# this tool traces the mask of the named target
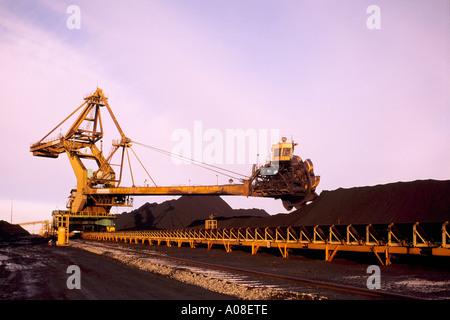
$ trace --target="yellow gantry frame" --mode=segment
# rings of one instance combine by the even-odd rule
[[[39,141],[30,146],[30,151],[36,156],[56,158],[62,153],[66,153],[73,169],[77,180],[77,187],[72,192],[69,202],[70,216],[78,216],[103,217],[108,215],[112,206],[129,206],[125,198],[131,195],[188,195],[192,194],[207,195],[250,195],[250,182],[245,180],[243,184],[200,186],[158,187],[132,148],[132,141],[124,133],[109,105],[108,100],[101,89],[97,88],[95,92],[85,97],[85,102],[80,106]],[[148,175],[154,186],[136,187],[132,175],[133,187],[120,187],[125,155],[126,154],[130,167],[130,174],[132,172],[128,149],[130,149]],[[107,159],[102,152],[95,144],[103,138],[103,130],[102,119],[100,110],[102,106],[106,108],[120,135],[120,140],[113,141],[113,148]],[[65,135],[60,135],[55,138],[49,138],[52,133],[80,110],[80,113]],[[122,149],[122,155],[118,177],[110,164],[111,159],[118,149]],[[98,169],[90,177],[82,159],[89,159],[97,161]],[[82,152],[86,147],[91,152]],[[86,124],[93,128],[86,129]]]
[[[86,239],[109,241],[122,241],[132,243],[166,244],[168,246],[175,242],[180,246],[186,242],[192,249],[197,244],[206,244],[209,250],[214,245],[223,245],[227,253],[232,251],[232,246],[250,246],[252,254],[257,254],[259,247],[278,248],[281,254],[286,259],[289,255],[289,250],[307,249],[314,250],[323,250],[325,260],[331,262],[339,251],[373,253],[382,265],[391,265],[391,256],[396,254],[403,255],[421,255],[424,251],[429,255],[450,257],[450,247],[448,243],[450,236],[447,230],[448,220],[442,224],[437,222],[432,225],[433,232],[438,233],[441,228],[443,242],[435,242],[423,231],[418,231],[420,223],[410,224],[397,224],[412,233],[413,240],[417,231],[423,241],[419,242],[415,240],[411,242],[405,241],[403,236],[398,233],[394,235],[395,225],[391,224],[381,227],[385,234],[376,233],[372,225],[358,226],[366,231],[365,236],[358,234],[352,225],[342,226],[346,233],[339,233],[336,226],[284,227],[214,229],[153,230],[145,231],[125,231],[109,233],[93,232],[83,233],[82,237]],[[393,240],[397,238],[402,241]]]

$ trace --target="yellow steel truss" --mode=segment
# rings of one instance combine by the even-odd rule
[[[441,223],[435,223],[427,228],[436,235],[440,230],[443,242],[436,242],[421,228],[419,223],[409,224],[396,224],[357,226],[352,225],[342,226],[332,226],[327,228],[319,226],[307,227],[280,227],[250,228],[161,230],[110,232],[85,232],[81,235],[86,239],[109,241],[119,241],[139,243],[143,244],[147,241],[151,245],[155,242],[159,245],[164,242],[169,248],[173,242],[180,247],[184,242],[193,248],[198,244],[205,244],[209,250],[214,245],[224,246],[226,252],[232,252],[232,246],[250,246],[252,254],[256,254],[260,247],[278,248],[283,257],[288,258],[289,250],[306,249],[325,251],[325,261],[331,261],[339,251],[356,252],[367,252],[375,254],[382,265],[389,265],[393,254],[408,255],[406,254],[421,255],[425,249],[427,254],[438,256],[450,256],[450,236],[447,230],[448,221]],[[406,237],[399,230],[411,230],[412,237]],[[364,238],[358,233],[357,228],[365,234]]]

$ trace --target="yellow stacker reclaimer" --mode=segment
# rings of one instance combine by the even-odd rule
[[[82,104],[42,139],[31,145],[30,150],[34,156],[56,158],[63,153],[67,155],[77,180],[77,188],[71,190],[66,210],[53,210],[53,228],[65,227],[64,235],[68,237],[69,231],[114,231],[114,216],[110,212],[113,206],[131,207],[133,203],[133,196],[156,195],[235,195],[281,199],[285,209],[290,210],[294,207],[298,208],[317,197],[315,190],[321,178],[314,174],[312,162],[308,159],[304,161],[293,153],[297,144],[284,138],[272,147],[271,161],[260,167],[254,165],[251,176],[241,176],[240,183],[221,185],[197,186],[157,186],[145,168],[144,168],[154,186],[135,186],[133,181],[133,186],[121,186],[123,166],[126,158],[130,166],[130,151],[140,161],[132,147],[133,143],[143,145],[127,137],[122,130],[101,89],[97,88],[95,92],[86,96]],[[111,152],[106,158],[98,145],[103,139],[102,109],[106,109],[114,123],[120,136],[118,140],[113,140]],[[76,115],[76,119],[65,134],[60,134],[56,137],[50,137],[63,123]],[[119,168],[117,173],[112,167],[111,160],[117,152],[121,153]],[[86,168],[82,160],[94,160],[97,166],[96,170]],[[219,167],[201,163],[201,164],[226,173],[239,174]]]

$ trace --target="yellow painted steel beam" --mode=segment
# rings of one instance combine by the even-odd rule
[[[33,222],[28,222],[18,223],[18,225],[23,226],[27,225],[42,224],[46,222],[44,221],[31,221]]]
[[[164,241],[169,247],[172,241],[180,246],[186,242],[191,248],[198,244],[206,244],[209,250],[214,245],[224,246],[226,251],[230,252],[232,246],[250,246],[252,254],[257,254],[259,247],[277,247],[283,257],[288,258],[288,250],[297,249],[324,250],[326,260],[331,262],[338,251],[357,252],[367,252],[375,254],[382,265],[390,265],[391,254],[420,255],[425,250],[435,256],[450,256],[450,247],[445,247],[446,243],[436,244],[426,241],[422,241],[428,246],[414,246],[414,243],[408,243],[392,234],[393,228],[385,229],[396,239],[381,243],[373,235],[376,230],[370,230],[371,235],[366,235],[366,242],[363,240],[348,242],[350,229],[342,225],[341,230],[347,230],[347,234],[342,234],[331,228],[325,229],[315,226],[313,232],[317,233],[316,237],[306,237],[305,234],[309,231],[304,227],[267,227],[263,229],[257,228],[220,229],[208,230],[204,229],[166,230],[134,231],[111,233],[83,233],[84,238],[106,240],[120,239],[121,241],[138,243],[138,239],[144,244],[146,239],[150,244],[155,240],[159,245]],[[448,237],[445,222],[442,228],[443,237]],[[350,236],[354,237],[354,230]],[[331,238],[331,242],[326,240]]]
[[[433,248],[432,251],[432,255],[439,256],[449,256],[450,258],[450,248],[444,248],[440,247],[438,248]]]
[[[193,194],[198,195],[237,195],[250,196],[249,182],[246,180],[244,184],[222,185],[198,186],[169,186],[147,187],[126,187],[104,188],[87,188],[85,194],[98,195],[174,195],[189,195]]]

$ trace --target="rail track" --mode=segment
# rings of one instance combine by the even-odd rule
[[[259,271],[247,268],[239,268],[216,263],[203,262],[195,260],[165,255],[138,247],[138,249],[132,249],[126,245],[118,243],[109,243],[107,244],[89,240],[77,240],[74,245],[89,250],[89,248],[99,250],[103,253],[108,252],[115,252],[116,255],[126,255],[134,257],[146,258],[150,259],[150,263],[154,262],[161,264],[170,265],[177,269],[182,268],[188,269],[195,273],[200,273],[204,274],[227,281],[233,281],[243,285],[249,285],[255,287],[265,287],[270,286],[281,292],[293,291],[298,292],[315,292],[309,296],[317,294],[329,296],[333,299],[380,300],[426,300],[419,297],[389,292],[382,290],[372,290],[354,286],[340,284],[335,282],[314,280],[303,278]],[[280,294],[281,299],[284,296]]]

